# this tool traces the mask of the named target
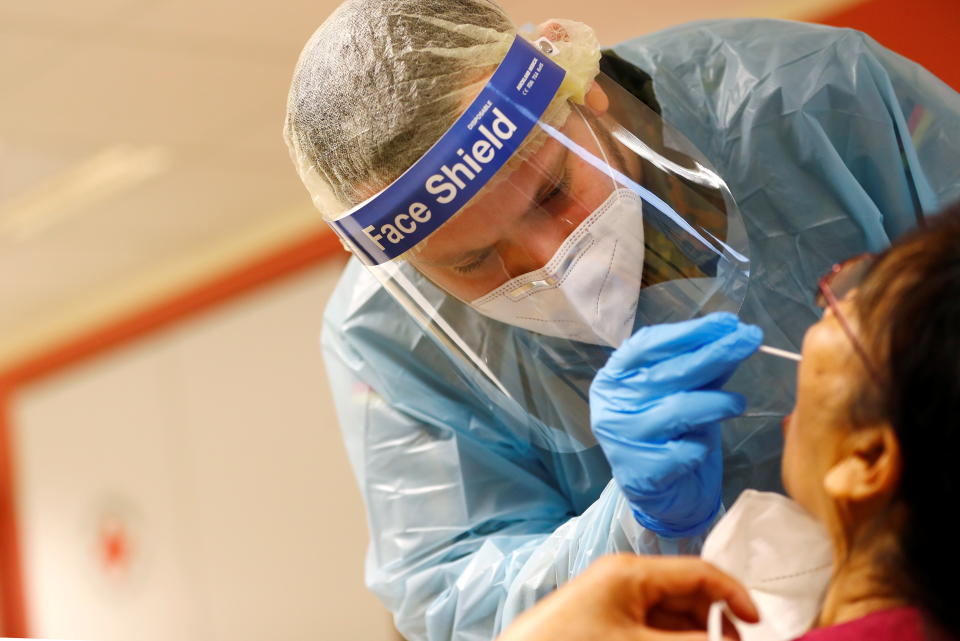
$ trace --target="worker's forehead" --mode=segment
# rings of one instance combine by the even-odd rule
[[[505,176],[498,176],[485,188],[462,210],[432,234],[417,255],[417,259],[432,262],[444,262],[449,252],[488,245],[495,241],[501,230],[511,221],[522,215],[535,205],[538,193],[545,184],[550,184],[563,169],[557,166],[564,158],[565,147],[555,140],[548,138],[539,149],[514,167],[509,167]]]

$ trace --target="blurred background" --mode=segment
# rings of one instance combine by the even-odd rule
[[[335,0],[33,0],[0,2],[0,636],[151,641],[298,639],[397,640],[387,613],[363,587],[363,559],[367,538],[363,508],[342,445],[318,344],[322,310],[346,257],[313,210],[288,160],[280,134],[288,80],[301,45],[336,4]],[[751,0],[689,0],[682,2],[504,0],[518,24],[562,16],[593,24],[605,44],[692,19],[749,16],[801,19],[859,28],[960,88],[960,62],[950,45],[960,29],[960,0]]]

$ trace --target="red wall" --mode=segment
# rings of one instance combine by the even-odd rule
[[[866,32],[883,45],[921,64],[956,90],[960,91],[960,52],[957,47],[957,39],[960,35],[960,0],[867,0],[842,11],[820,17],[815,20],[830,25],[855,28]]]

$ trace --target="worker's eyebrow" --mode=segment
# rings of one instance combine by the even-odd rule
[[[539,174],[542,179],[538,185],[531,205],[521,215],[526,216],[540,208],[558,185],[562,183],[566,170],[566,165],[569,155],[569,150],[565,147],[561,153],[557,154],[550,169]],[[420,262],[427,265],[439,267],[454,267],[470,263],[485,253],[493,250],[496,243],[484,243],[483,245],[457,251],[431,259],[420,258]]]

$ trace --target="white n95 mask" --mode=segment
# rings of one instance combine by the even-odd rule
[[[830,540],[823,526],[791,499],[775,493],[746,490],[716,525],[705,541],[701,556],[738,580],[746,587],[758,608],[761,619],[759,624],[744,623],[731,616],[742,641],[788,641],[801,636],[809,630],[817,618],[832,574],[833,560]],[[723,604],[713,603],[710,615],[709,638],[720,641]]]
[[[493,319],[542,334],[588,343],[617,347],[632,333],[644,264],[643,200],[630,190],[621,188],[614,191],[603,204],[575,228],[544,267],[512,279],[491,292],[469,303],[474,309]]]

